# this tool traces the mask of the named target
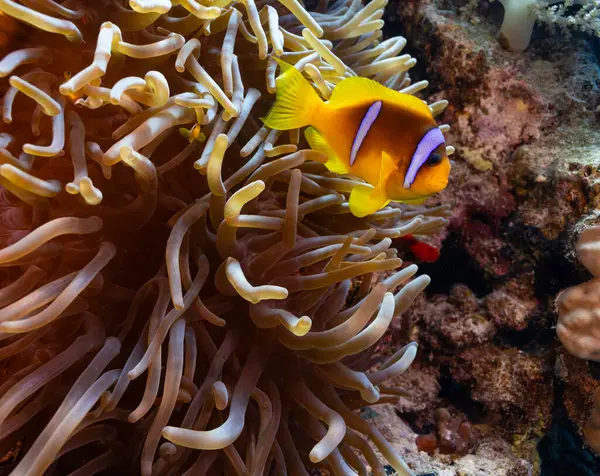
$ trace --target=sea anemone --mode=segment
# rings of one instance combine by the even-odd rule
[[[405,392],[385,385],[385,381],[403,372],[415,358],[417,344],[409,343],[372,370],[370,360],[372,347],[429,282],[428,276],[416,277],[417,265],[404,266],[391,241],[402,236],[432,234],[445,227],[448,208],[392,204],[370,216],[357,218],[350,214],[347,198],[358,179],[327,173],[320,153],[307,149],[297,129],[285,134],[262,126],[259,120],[273,102],[278,56],[302,71],[325,100],[341,79],[355,75],[369,76],[391,88],[413,94],[427,87],[426,80],[411,85],[408,71],[416,61],[402,52],[404,37],[381,41],[385,0],[321,2],[310,13],[299,1],[259,2],[140,0],[101,2],[0,0],[0,13],[25,23],[23,35],[13,35],[0,62],[0,77],[7,88],[2,102],[3,131],[0,135],[0,285],[0,455],[11,455],[14,476],[50,474],[91,475],[115,466],[127,474],[157,475],[194,474],[308,474],[309,467],[326,469],[336,474],[385,474],[384,459],[401,475],[413,474],[391,444],[357,410],[368,404],[393,401]],[[445,108],[445,100],[429,105],[435,116]]]

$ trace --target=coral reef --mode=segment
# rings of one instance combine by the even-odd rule
[[[585,440],[596,453],[600,453],[600,388],[597,388],[593,395],[593,409],[584,429]]]
[[[539,474],[542,468],[559,467],[560,446],[537,452],[556,435],[568,434],[575,442],[588,419],[598,374],[596,364],[578,360],[567,354],[556,337],[554,301],[558,291],[586,280],[588,274],[574,261],[573,238],[584,226],[597,222],[598,190],[597,180],[599,131],[595,110],[600,102],[600,71],[597,54],[585,37],[545,36],[541,29],[528,51],[518,54],[504,50],[495,39],[502,14],[501,5],[482,3],[473,8],[467,3],[423,0],[396,7],[388,16],[396,18],[397,31],[408,38],[432,88],[451,102],[442,118],[457,117],[449,134],[456,149],[450,185],[438,199],[453,206],[448,229],[434,242],[440,249],[439,261],[419,267],[432,277],[432,283],[391,332],[391,343],[416,340],[421,349],[406,382],[426,382],[429,390],[414,407],[403,398],[396,407],[397,413],[422,435],[435,428],[435,410],[446,407],[453,415],[464,415],[480,441],[490,442],[515,468],[501,467],[482,474]],[[437,450],[421,467],[444,474],[461,474],[457,467],[445,465],[447,458]],[[565,450],[565,460],[578,457],[587,474],[596,474],[597,461],[587,449]],[[577,424],[574,435],[566,420],[555,417],[560,410]],[[472,453],[482,454],[480,445]],[[452,455],[456,462],[466,458]]]
[[[378,426],[386,437],[398,448],[407,448],[411,450],[406,455],[407,462],[413,467],[417,468],[420,476],[432,474],[443,476],[474,476],[522,474],[533,474],[534,465],[530,462],[513,454],[509,444],[496,438],[483,436],[476,433],[474,437],[477,443],[471,453],[463,456],[453,454],[445,455],[436,451],[435,458],[423,451],[416,451],[415,436],[397,415],[391,405],[378,405],[373,407],[374,411],[370,412],[364,417]]]
[[[414,432],[407,431],[407,444],[401,448],[385,440],[385,431],[357,413],[368,404],[394,402],[406,394],[398,378],[414,360],[418,345],[409,342],[370,368],[373,347],[431,281],[397,256],[392,239],[435,234],[448,224],[448,206],[419,207],[394,204],[360,220],[349,213],[348,194],[359,181],[326,172],[323,154],[307,149],[297,129],[285,134],[261,126],[259,119],[272,103],[279,57],[304,72],[324,99],[343,78],[363,74],[404,93],[416,94],[427,86],[426,80],[412,84],[408,71],[416,61],[402,51],[407,41],[400,36],[381,41],[385,1],[320,3],[310,14],[299,2],[201,2],[191,1],[22,2],[0,0],[0,12],[26,34],[11,36],[1,52],[0,73],[4,86],[0,156],[2,247],[0,251],[0,454],[10,475],[91,474],[117,468],[125,474],[160,475],[191,474],[304,474],[322,470],[340,474],[385,474],[388,467],[405,476],[420,468],[401,459],[414,448]],[[429,105],[434,116],[442,113],[448,102],[439,100]]]
[[[470,390],[470,396],[473,401],[483,404],[488,411],[500,413],[505,419],[508,427],[524,428],[538,424],[543,428],[551,411],[552,403],[552,395],[549,391],[544,356],[539,357],[527,355],[515,349],[502,350],[488,345],[468,349],[460,353],[451,363],[451,374],[454,381],[460,384],[466,384]]]
[[[433,454],[438,447],[442,454],[454,454],[463,455],[469,452],[471,446],[473,446],[473,432],[470,424],[462,419],[453,417],[446,409],[441,408],[436,411],[434,416],[435,422],[435,431],[425,435],[419,435],[416,440],[416,444],[419,450]]]

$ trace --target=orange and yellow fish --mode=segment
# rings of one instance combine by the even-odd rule
[[[322,101],[315,90],[296,68],[279,60],[283,73],[276,79],[276,101],[263,122],[268,128],[286,130],[308,126],[305,135],[311,148],[327,155],[326,167],[332,172],[352,175],[363,179],[367,184],[354,187],[349,200],[350,211],[356,216],[361,217],[375,212],[392,201],[417,202],[446,188],[451,165],[447,156],[444,138],[427,105],[419,98],[392,90],[368,78],[352,77],[342,80],[333,90],[329,102]]]

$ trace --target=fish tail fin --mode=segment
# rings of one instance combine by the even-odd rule
[[[390,202],[386,190],[386,186],[391,174],[397,170],[397,166],[386,152],[382,152],[382,156],[380,164],[380,171],[378,183],[374,187],[367,185],[360,185],[355,187],[352,191],[349,200],[350,211],[357,217],[363,217],[368,215],[374,213],[385,206]]]
[[[312,123],[313,118],[324,103],[320,98],[315,90],[301,72],[291,65],[280,60],[276,59],[281,68],[282,73],[276,80],[276,101],[265,118],[262,118],[264,124],[270,128],[280,130],[288,130],[306,126]]]

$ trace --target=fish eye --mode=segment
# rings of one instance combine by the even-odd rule
[[[428,158],[426,162],[427,165],[431,167],[435,166],[441,163],[442,159],[442,157],[440,154],[433,152]]]

